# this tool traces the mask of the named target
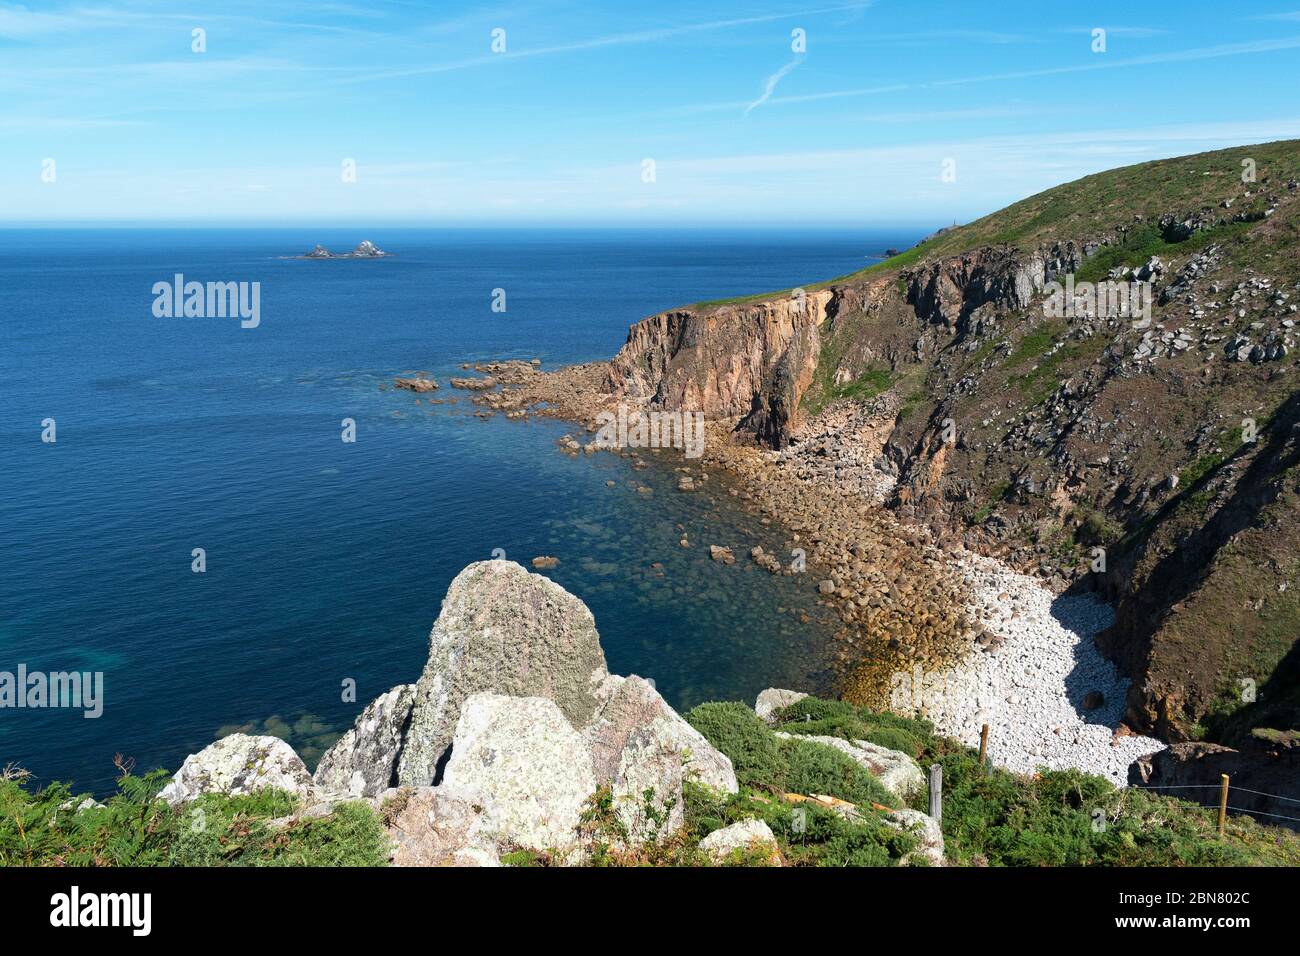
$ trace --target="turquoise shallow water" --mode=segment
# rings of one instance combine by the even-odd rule
[[[549,366],[612,356],[634,320],[681,303],[808,282],[860,268],[869,255],[918,237],[865,232],[793,233],[388,230],[77,231],[1,231],[0,292],[6,315],[0,370],[6,413],[1,419],[0,669],[103,671],[105,713],[93,721],[70,709],[0,709],[0,760],[101,792],[112,784],[114,753],[135,757],[137,768],[176,767],[184,756],[237,726],[286,735],[310,760],[374,695],[418,675],[444,590],[458,570],[499,548],[523,563],[543,553],[562,559],[550,575],[592,607],[612,671],[652,676],[673,705],[751,696],[768,684],[812,685],[822,678],[822,634],[790,611],[813,603],[803,581],[772,578],[743,559],[754,542],[775,548],[781,541],[740,511],[719,483],[701,495],[679,495],[670,465],[638,471],[613,454],[569,459],[554,446],[564,423],[475,419],[468,403],[434,407],[382,386],[407,369],[424,369],[445,380],[464,362],[539,356]],[[155,318],[151,287],[178,272],[193,280],[261,281],[261,325],[247,330],[231,319]],[[280,260],[317,243],[348,249],[364,237],[397,254],[382,262]],[[708,560],[708,542],[735,546],[738,564],[725,568]],[[493,288],[507,289],[507,314],[489,310]],[[340,442],[340,420],[357,421],[357,442]],[[191,573],[191,550],[206,549],[207,572]],[[57,420],[57,443],[39,440],[46,417]],[[342,700],[341,682],[356,680],[357,702]],[[681,524],[698,547],[678,548]]]

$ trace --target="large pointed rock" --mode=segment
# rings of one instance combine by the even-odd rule
[[[287,743],[276,737],[233,734],[219,740],[186,759],[171,781],[158,796],[172,805],[182,804],[208,792],[234,796],[243,795],[270,788],[280,789],[299,796],[309,795],[313,789],[312,779],[301,759]]]
[[[478,793],[493,809],[494,836],[502,845],[556,851],[565,858],[582,843],[578,828],[586,803],[596,791],[596,780],[584,741],[551,699],[538,697],[512,697],[480,692],[469,697],[462,704],[451,753],[440,790]]]
[[[603,702],[595,720],[583,731],[591,752],[598,783],[604,785],[613,781],[629,741],[637,731],[650,730],[662,748],[677,753],[684,777],[727,794],[738,792],[738,785],[731,761],[670,707],[649,681],[635,675],[627,677],[612,675],[605,679],[598,692]]]
[[[597,708],[596,688],[608,674],[593,616],[580,600],[549,579],[511,562],[496,560],[471,564],[453,580],[430,636],[430,656],[415,691],[411,721],[399,763],[398,780],[402,785],[421,786],[433,783],[447,754],[464,699],[480,692],[551,699],[572,726],[586,726]]]
[[[405,732],[413,709],[415,684],[401,685],[382,695],[365,708],[348,731],[321,757],[313,777],[317,787],[332,794],[353,797],[371,797],[382,793],[394,784]]]

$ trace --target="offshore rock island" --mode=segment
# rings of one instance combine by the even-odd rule
[[[353,251],[345,253],[334,253],[319,243],[312,250],[301,256],[283,257],[286,258],[320,260],[329,259],[371,259],[389,257],[391,254],[380,249],[368,240],[362,240]]]

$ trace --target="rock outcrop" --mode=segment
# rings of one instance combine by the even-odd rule
[[[773,715],[778,711],[808,697],[807,693],[775,688],[767,688],[759,693],[755,702],[754,709],[757,716],[761,719],[770,724],[774,723]]]
[[[770,865],[781,866],[781,859],[776,838],[767,823],[761,820],[751,819],[738,822],[712,832],[700,842],[700,849],[710,856],[716,863],[724,863],[734,859],[760,854],[765,856]]]
[[[613,781],[630,739],[638,730],[647,729],[667,749],[675,753],[685,777],[723,793],[736,793],[738,787],[732,763],[668,705],[649,682],[635,675],[627,677],[609,675],[601,686],[600,695],[604,701],[596,718],[584,732],[598,782],[603,785]]]
[[[622,750],[611,788],[613,811],[630,845],[664,842],[684,825],[683,776],[683,761],[677,748],[660,733],[657,720],[652,726],[638,728],[628,738]]]
[[[467,866],[476,867],[500,865],[499,850],[495,835],[498,829],[489,804],[479,796],[456,791],[446,786],[397,789],[386,793],[387,834],[394,845],[390,863],[396,866]]]
[[[398,686],[375,700],[357,718],[353,727],[323,755],[313,776],[316,786],[325,792],[354,797],[366,797],[378,795],[396,784],[397,766],[413,708],[415,684]]]
[[[599,704],[595,691],[608,674],[593,616],[581,601],[547,578],[531,574],[518,564],[497,560],[470,565],[452,582],[430,636],[430,656],[416,688],[409,732],[399,761],[398,778],[403,785],[418,786],[434,783],[449,748],[463,702],[471,694],[485,692],[524,697],[544,697],[554,701],[571,725],[582,728],[590,722]]]
[[[362,240],[352,252],[336,254],[320,244],[315,245],[311,251],[297,258],[310,259],[322,259],[377,258],[386,257],[390,254],[379,248],[372,242],[368,240]]]
[[[819,329],[838,309],[837,294],[825,289],[752,303],[676,310],[652,316],[632,326],[625,344],[610,365],[603,390],[632,405],[675,411],[700,412],[708,419],[747,416],[747,425],[774,446],[784,445],[796,417],[800,398],[812,382],[820,347]]]
[[[276,829],[331,815],[341,801],[362,800],[379,813],[391,843],[391,862],[411,866],[494,866],[507,854],[525,850],[545,855],[548,863],[579,864],[600,844],[635,854],[672,839],[684,829],[687,784],[702,786],[721,799],[740,791],[731,761],[670,707],[647,679],[608,674],[592,615],[582,602],[548,579],[507,561],[489,561],[469,566],[452,582],[430,638],[430,656],[419,682],[400,685],[372,701],[321,759],[313,778],[289,745],[275,737],[228,736],[189,757],[161,796],[175,805],[205,793],[239,795],[273,787],[301,798],[293,813],[271,822]],[[817,737],[804,739],[843,750],[898,793],[910,793],[909,758],[864,742]],[[770,848],[770,863],[781,863],[770,829],[756,820],[714,833],[702,848],[717,860],[730,859],[737,848]],[[787,705],[804,695],[771,689],[759,696],[759,708]]]
[[[276,737],[232,734],[217,741],[186,759],[171,781],[158,796],[172,805],[184,803],[204,794],[213,793],[236,796],[272,788],[298,795],[308,795],[313,789],[312,779],[301,759],[288,744]]]
[[[1234,808],[1257,814],[1260,822],[1275,823],[1300,830],[1300,823],[1292,820],[1300,803],[1300,735],[1293,733],[1281,743],[1267,747],[1262,740],[1248,752],[1206,742],[1176,743],[1161,751],[1142,757],[1130,766],[1129,785],[1159,788],[1178,788],[1172,792],[1181,798],[1207,806],[1217,806],[1222,775],[1228,774],[1230,786],[1229,803]]]
[[[940,823],[932,817],[919,811],[908,809],[899,809],[891,812],[883,817],[883,822],[887,825],[911,834],[919,841],[919,847],[902,857],[899,865],[907,865],[917,859],[923,860],[925,865],[942,867],[945,863],[945,850],[944,839]]]

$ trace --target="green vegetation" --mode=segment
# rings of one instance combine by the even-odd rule
[[[1300,173],[1300,156],[1293,140],[1225,149],[1112,169],[1052,188],[934,238],[925,255],[949,255],[984,246],[1009,245],[1025,249],[1058,239],[1096,235],[1112,229],[1119,223],[1157,220],[1166,213],[1216,207],[1223,198],[1246,190],[1240,180],[1242,159],[1251,158],[1258,164],[1258,182],[1252,189],[1256,197],[1236,203],[1232,212],[1260,213],[1267,193]],[[1205,243],[1230,238],[1232,229],[1248,230],[1252,223],[1230,225],[1218,234],[1199,233],[1178,248],[1184,252],[1197,248],[1187,243]],[[1139,242],[1130,249],[1136,255],[1141,251]]]
[[[0,779],[0,866],[382,866],[388,858],[382,826],[376,814],[364,803],[341,803],[329,817],[294,821],[274,829],[269,822],[292,814],[297,807],[295,797],[273,789],[238,797],[206,795],[178,809],[156,799],[170,775],[160,770],[139,777],[124,772],[118,781],[118,792],[100,806],[91,801],[81,810],[75,809],[90,797],[74,794],[65,784],[52,784],[34,793],[27,788],[27,774],[10,770]]]
[[[1167,866],[1296,865],[1300,860],[1300,839],[1290,832],[1261,826],[1244,817],[1230,817],[1225,840],[1217,839],[1215,810],[1136,789],[1117,789],[1102,778],[1075,771],[1045,771],[1032,777],[1020,777],[999,770],[988,776],[970,751],[948,753],[937,760],[943,766],[944,792],[943,830],[949,863],[960,865],[1059,866]]]
[[[993,512],[998,504],[1004,499],[1011,486],[1009,481],[1004,480],[996,483],[989,489],[989,500],[972,515],[970,520],[973,525],[983,524]]]
[[[814,392],[810,391],[805,401],[805,408],[812,414],[817,414],[828,405],[837,400],[847,399],[866,401],[885,391],[895,382],[896,378],[890,371],[882,369],[869,369],[857,378],[847,382],[837,384],[832,381],[819,382],[820,387]],[[819,373],[823,366],[819,363]]]
[[[1094,359],[1106,347],[1104,337],[1098,336],[1079,339],[1065,339],[1068,332],[1063,322],[1053,322],[1030,330],[1020,339],[1005,363],[1006,368],[1015,369],[1034,359],[1038,362],[1023,373],[1010,375],[1008,381],[1030,405],[1037,405],[1051,395],[1068,375],[1061,370],[1076,368],[1080,363]]]
[[[716,747],[731,758],[740,786],[771,793],[824,794],[856,804],[879,804],[891,807],[901,806],[898,799],[857,763],[837,750],[810,742],[780,739],[742,702],[701,704],[684,717]]]
[[[1096,255],[1086,261],[1075,275],[1075,283],[1100,281],[1106,278],[1111,269],[1122,266],[1135,267],[1147,262],[1152,256],[1166,257],[1194,253],[1215,242],[1223,242],[1241,235],[1255,224],[1250,221],[1228,223],[1201,230],[1180,241],[1170,241],[1155,224],[1148,224],[1131,232],[1122,243],[1102,248]]]
[[[924,767],[937,762],[943,767],[945,853],[950,865],[1075,866],[1300,865],[1300,836],[1285,830],[1260,825],[1247,817],[1229,817],[1225,840],[1217,837],[1215,811],[1148,791],[1116,788],[1105,779],[1076,771],[1043,771],[1029,777],[979,765],[974,750],[935,734],[929,722],[873,712],[848,703],[807,698],[773,715],[781,731],[869,740],[913,753]],[[856,825],[813,803],[800,803],[808,812],[808,830],[799,834],[789,829],[790,806],[775,799],[771,780],[757,775],[757,768],[779,766],[778,738],[743,704],[704,704],[687,714],[687,719],[734,761],[742,792],[726,800],[699,794],[688,800],[688,819],[699,834],[750,815],[768,821],[788,862],[842,866],[847,861],[897,862],[906,852],[892,828],[866,829],[871,813]],[[925,810],[929,795],[922,793],[912,799],[913,808]]]
[[[1044,771],[1027,777],[979,765],[974,750],[936,734],[927,721],[874,712],[846,702],[807,698],[772,715],[776,727],[797,739],[780,738],[743,703],[702,703],[686,719],[732,760],[740,786],[738,794],[723,795],[689,782],[683,787],[683,828],[645,845],[629,848],[608,785],[590,799],[581,824],[591,840],[591,866],[697,866],[712,862],[698,845],[713,830],[751,818],[768,823],[784,864],[800,866],[863,866],[922,865],[917,837],[886,824],[882,809],[902,804],[857,763],[834,748],[796,738],[810,735],[869,741],[913,755],[922,766],[943,766],[945,854],[949,865],[1079,866],[1300,865],[1300,834],[1257,824],[1247,817],[1229,817],[1226,838],[1217,838],[1214,810],[1141,790],[1118,789],[1101,778],[1074,771]],[[388,846],[380,816],[365,803],[341,803],[327,816],[289,819],[300,807],[294,796],[274,789],[237,797],[206,795],[177,809],[156,798],[168,776],[161,770],[137,777],[123,771],[116,794],[99,806],[58,783],[33,792],[25,772],[9,770],[0,775],[0,866],[383,866]],[[556,862],[549,853],[515,849],[501,858],[511,866],[548,866]],[[645,818],[663,824],[672,809],[645,791]],[[755,865],[769,862],[766,850],[736,851],[728,864]],[[792,796],[826,795],[856,805],[856,810]],[[924,810],[929,796],[923,791],[911,797],[911,808]]]

